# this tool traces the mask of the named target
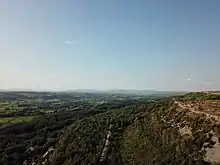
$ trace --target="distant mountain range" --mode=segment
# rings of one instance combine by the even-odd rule
[[[112,94],[120,94],[131,95],[129,94],[136,95],[159,95],[163,96],[170,95],[179,95],[187,93],[188,92],[180,91],[166,91],[148,90],[144,90],[126,89],[118,89],[106,90],[102,90],[84,89],[79,89],[75,90],[55,91],[43,91],[25,90],[0,90],[0,93],[5,93],[5,92],[9,94],[9,93],[12,94],[14,93],[15,94],[27,95],[31,93],[35,95],[36,93],[36,95],[40,94],[43,95],[47,93],[89,93]]]
[[[179,94],[184,94],[188,92],[182,91],[165,91],[149,90],[142,90],[128,89],[124,89],[102,90],[93,90],[87,89],[89,90],[85,89],[81,89],[77,90],[72,90],[67,92],[71,92],[75,93],[73,92],[88,93],[105,93],[122,94],[129,94],[146,95],[155,95],[160,94],[158,95],[165,94],[163,95],[172,94],[172,95]]]

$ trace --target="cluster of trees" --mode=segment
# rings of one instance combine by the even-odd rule
[[[34,160],[42,156],[48,149],[50,147],[55,145],[59,137],[68,125],[72,124],[74,121],[79,120],[84,117],[94,115],[101,111],[75,111],[73,112],[62,112],[45,115],[40,116],[30,122],[26,123],[13,124],[5,127],[0,128],[0,164],[6,164],[10,165],[14,164],[18,165],[23,163],[25,160],[30,161]],[[35,148],[30,151],[30,150],[31,147]]]
[[[190,138],[186,138],[179,133],[178,128],[173,127],[169,124],[160,119],[162,115],[168,116],[171,111],[167,111],[172,104],[172,101],[163,100],[155,103],[148,103],[130,106],[114,110],[85,118],[79,121],[70,127],[68,129],[60,138],[53,153],[50,158],[49,165],[54,165],[63,164],[68,165],[89,164],[100,165],[100,159],[105,143],[106,136],[108,131],[109,125],[113,125],[111,137],[111,142],[108,148],[105,165],[116,164],[157,164],[159,165],[166,164],[177,165],[175,164],[192,165],[200,164],[203,165],[210,163],[204,161],[204,152],[200,152],[204,143],[211,139],[205,138],[205,132],[199,132],[200,127],[197,126],[197,120],[191,125],[194,125],[193,130],[196,131],[195,139]],[[203,122],[199,120],[198,121],[203,127],[207,125],[206,121]],[[204,131],[209,131],[213,128],[208,128]]]
[[[119,141],[126,127],[134,122],[136,114],[142,110],[139,106],[131,106],[129,107],[123,108],[110,111],[93,116],[88,117],[76,122],[72,125],[68,129],[60,138],[55,150],[50,158],[51,160],[49,164],[53,165],[68,164],[66,165],[91,164],[100,164],[100,159],[102,151],[104,147],[107,134],[109,126],[112,125],[113,127],[111,131],[111,139],[112,143],[109,147],[107,156],[109,160],[105,160],[110,162],[113,161],[111,157],[114,157],[115,161],[117,161],[117,165],[120,161],[120,157],[118,155],[120,154],[119,145]]]

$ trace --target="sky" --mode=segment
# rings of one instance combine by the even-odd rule
[[[61,0],[0,0],[0,89],[21,89],[44,90],[101,89],[141,89],[195,91],[220,89],[220,0],[185,0],[181,1],[171,0]]]

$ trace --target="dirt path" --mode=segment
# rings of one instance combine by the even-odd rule
[[[204,115],[208,118],[212,118],[211,117],[215,119],[219,124],[220,122],[220,117],[216,115],[209,114],[205,112],[199,111],[192,107],[189,106],[191,105],[184,105],[183,103],[176,101],[173,102],[178,105],[180,107],[184,109],[189,109],[191,112]]]

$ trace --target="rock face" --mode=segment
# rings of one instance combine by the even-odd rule
[[[219,140],[219,136],[215,133],[212,130],[211,133],[212,136],[208,138],[210,139],[209,142],[204,143],[203,148],[203,150],[207,151],[206,152],[205,157],[204,159],[213,164],[219,164],[220,162],[220,144],[218,138]]]

